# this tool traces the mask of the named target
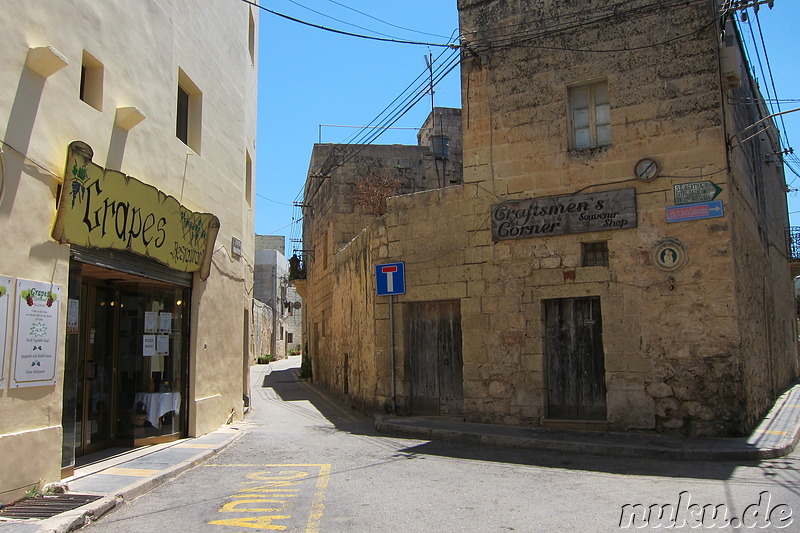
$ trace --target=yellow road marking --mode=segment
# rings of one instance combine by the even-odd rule
[[[272,524],[272,520],[285,520],[291,518],[291,516],[285,515],[273,515],[269,516],[263,516],[248,518],[240,518],[217,520],[209,523],[213,525],[233,526],[257,529],[278,530],[286,530],[288,526]]]
[[[754,432],[763,433],[777,435],[785,435],[788,433],[784,431],[766,430],[758,430],[758,429]]]
[[[331,471],[331,464],[246,464],[224,465],[215,464],[206,466],[275,468],[272,470],[261,470],[247,475],[248,481],[243,481],[242,485],[255,485],[240,490],[231,496],[232,500],[224,504],[219,511],[226,513],[266,513],[261,516],[256,516],[214,520],[208,524],[235,527],[268,530],[285,530],[289,527],[276,522],[293,519],[291,514],[265,514],[270,513],[286,512],[295,507],[298,502],[297,498],[302,495],[300,488],[288,488],[301,486],[305,480],[315,473],[308,468],[319,468],[315,489],[306,526],[305,533],[319,533]],[[299,470],[289,470],[296,467]]]
[[[113,467],[103,471],[102,474],[115,475],[138,477],[148,477],[155,474],[160,472],[160,470],[144,469],[137,469],[117,467]]]
[[[319,526],[325,506],[324,501],[329,482],[329,476],[332,465],[328,464],[320,466],[320,473],[317,482],[317,488],[312,505],[312,509],[308,519],[306,533],[319,533]]]
[[[278,512],[283,510],[287,502],[283,500],[273,499],[251,498],[253,499],[244,499],[232,501],[227,503],[221,508],[219,512],[239,512],[262,513]],[[250,507],[240,508],[239,505],[249,503],[275,503],[282,504],[278,507]]]

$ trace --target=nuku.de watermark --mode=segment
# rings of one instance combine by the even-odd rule
[[[759,494],[758,502],[746,506],[740,516],[732,515],[725,504],[705,504],[691,503],[691,494],[687,491],[679,492],[677,504],[654,504],[647,506],[643,504],[626,504],[622,506],[619,524],[621,529],[633,528],[640,529],[647,528],[678,529],[682,528],[697,529],[730,528],[759,529],[769,527],[780,529],[788,527],[793,522],[791,506],[781,503],[773,504],[771,494],[766,490]]]

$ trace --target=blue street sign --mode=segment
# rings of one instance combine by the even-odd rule
[[[705,202],[673,206],[666,207],[666,219],[668,223],[675,222],[701,219],[716,218],[724,216],[723,203],[719,200]]]
[[[392,295],[405,294],[405,287],[404,266],[403,262],[394,263],[379,265],[375,265],[376,285],[377,296],[386,295]]]

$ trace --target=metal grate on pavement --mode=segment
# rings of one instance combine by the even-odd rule
[[[71,494],[58,494],[54,495],[48,495],[21,500],[6,507],[0,509],[0,518],[26,519],[42,519],[49,518],[64,512],[72,510],[101,498],[101,496],[93,495]]]

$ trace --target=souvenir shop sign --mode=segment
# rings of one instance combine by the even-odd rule
[[[208,278],[213,247],[219,228],[219,219],[212,214],[191,212],[174,198],[153,187],[115,170],[105,169],[91,162],[93,150],[85,143],[77,141],[69,145],[66,169],[57,216],[52,233],[53,238],[59,242],[104,249],[126,250],[155,259],[176,270],[187,272],[199,272],[202,280]]]
[[[635,188],[579,195],[555,196],[509,201],[493,205],[491,215],[493,241],[525,238],[633,228],[637,225]]]
[[[15,323],[13,356],[14,366],[10,387],[16,388],[52,385],[56,384],[56,368],[58,349],[59,315],[61,286],[48,283],[18,279],[16,286]]]

